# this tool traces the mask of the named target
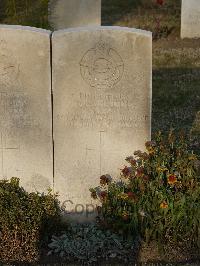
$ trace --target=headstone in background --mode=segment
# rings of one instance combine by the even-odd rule
[[[132,155],[135,150],[144,149],[145,141],[150,140],[151,122],[151,88],[152,66],[152,42],[151,33],[145,31],[120,27],[86,27],[79,29],[72,29],[53,33],[52,42],[54,110],[55,169],[55,191],[59,191],[61,201],[67,203],[68,210],[79,211],[86,210],[86,205],[92,203],[90,196],[89,188],[97,185],[101,175],[108,174],[114,177],[119,176],[120,170],[124,166],[126,157]]]
[[[200,0],[182,0],[181,23],[181,38],[200,38]]]
[[[51,101],[50,54],[50,32],[34,28],[17,26],[0,26],[0,178],[20,177],[21,185],[30,191],[45,191],[48,187],[52,187],[53,180],[52,161],[52,134]]]
[[[49,22],[52,28],[55,30],[74,27],[86,26],[95,25],[100,26],[101,24],[101,0],[50,0],[49,7]]]

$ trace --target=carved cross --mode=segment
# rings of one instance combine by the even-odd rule
[[[94,148],[88,148],[88,146],[86,146],[86,155],[87,157],[87,152],[90,151],[99,151],[99,159],[100,163],[99,168],[99,173],[101,177],[102,173],[102,156],[103,148],[102,150],[103,142],[103,134],[106,132],[104,131],[99,131],[99,147],[98,149]]]
[[[6,142],[5,143],[3,135],[1,132],[0,139],[0,143],[1,159],[1,163],[2,173],[3,177],[5,173],[4,172],[4,155],[5,151],[12,150],[19,150],[19,147],[7,147]]]

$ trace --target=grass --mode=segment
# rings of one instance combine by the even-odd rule
[[[49,29],[48,18],[48,0],[0,0],[0,23],[3,24],[14,24],[19,25],[17,24],[23,25]]]
[[[160,263],[143,263],[131,265],[129,266],[199,266],[199,264],[195,263],[186,263],[174,264],[170,263],[166,264],[167,263],[158,262]],[[84,265],[77,262],[67,262],[65,263],[56,263],[34,264],[29,266],[82,266]],[[105,261],[103,262],[98,264],[98,266],[121,266],[122,264],[117,262],[111,261],[113,262],[105,262]],[[30,265],[25,263],[26,264],[8,264],[11,265],[20,266],[25,266]],[[8,265],[6,264],[0,264],[2,266]],[[128,266],[127,264],[126,266]]]
[[[188,134],[194,125],[197,112],[200,111],[200,82],[199,78],[200,72],[200,49],[197,47],[184,47],[184,40],[179,47],[171,48],[171,43],[169,39],[168,43],[168,47],[154,47],[153,54],[153,126],[152,124],[153,130],[160,129],[166,130],[170,127],[174,127],[177,131],[184,128]],[[195,42],[199,44],[200,41],[190,41],[195,44]]]

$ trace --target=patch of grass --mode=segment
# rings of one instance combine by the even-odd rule
[[[183,47],[170,48],[170,41],[169,43],[169,47],[161,48],[163,47],[155,48],[153,52],[153,105],[152,122],[153,131],[160,129],[166,131],[170,126],[178,130],[185,129],[188,134],[193,126],[197,112],[200,111],[200,82],[199,78],[200,72],[200,52],[199,48]]]
[[[173,263],[168,264],[160,262],[161,263],[152,263],[146,264],[148,263],[133,264],[136,266],[168,266],[197,266],[199,265],[198,261],[197,263],[179,263],[171,264]],[[79,266],[83,264],[71,263],[59,263],[51,264],[47,263],[49,264],[38,264],[38,266],[69,266]],[[102,266],[120,266],[123,264],[116,262],[105,262],[105,261],[97,265]]]
[[[155,0],[131,0],[127,1],[121,0],[102,0],[102,25],[114,25],[131,27],[149,30],[153,32],[158,31],[157,27],[158,27],[157,22],[159,19],[160,27],[166,30],[168,35],[172,33],[176,35],[180,32],[180,22],[181,4],[180,0],[170,0],[166,1],[165,5],[161,6],[157,5]],[[165,31],[163,35],[166,35]]]
[[[19,25],[17,24],[23,25],[49,29],[48,18],[48,0],[1,0],[0,3],[0,23],[3,24],[12,24]]]
[[[200,102],[200,94],[199,87],[200,83],[198,77],[200,74],[200,69],[184,68],[163,68],[158,70],[154,70],[153,81],[153,113],[152,126],[154,131],[161,129],[165,131],[172,127],[177,130],[177,131],[184,128],[188,134],[193,125],[196,114],[199,110]]]

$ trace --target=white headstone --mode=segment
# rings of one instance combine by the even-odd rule
[[[50,0],[49,5],[49,22],[52,28],[55,29],[61,29],[73,27],[88,26],[100,26],[101,24],[101,0]]]
[[[50,31],[36,29],[28,27],[0,25],[0,30],[0,177],[5,178],[18,177],[22,180],[21,185],[30,191],[45,191],[48,187],[52,187],[53,180],[52,161],[52,134],[51,99],[50,56]]]
[[[54,120],[55,166],[55,191],[59,191],[61,201],[67,204],[69,210],[78,211],[86,211],[87,205],[92,203],[89,188],[98,185],[100,175],[109,174],[114,177],[119,176],[120,170],[125,163],[125,158],[133,154],[134,150],[144,149],[145,141],[150,140],[151,116],[151,88],[152,66],[152,40],[150,32],[120,27],[88,27],[61,31],[53,33],[52,41],[53,63]]]
[[[200,0],[182,0],[182,4],[181,25],[181,38],[200,38]]]

